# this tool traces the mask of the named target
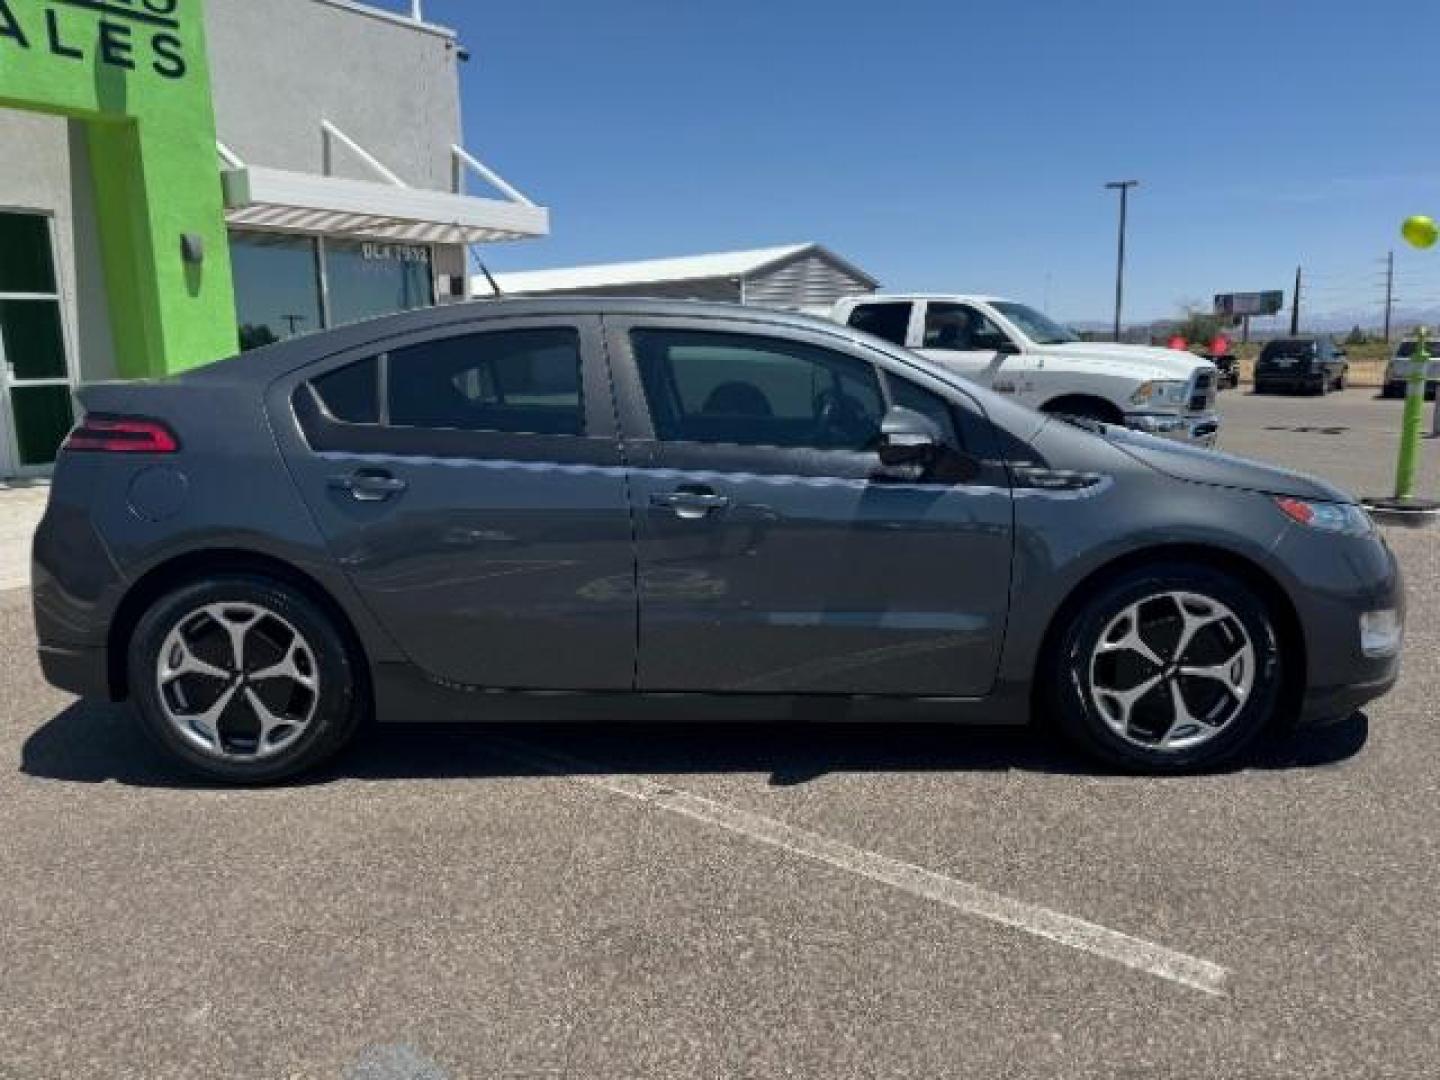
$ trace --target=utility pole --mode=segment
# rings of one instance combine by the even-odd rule
[[[1290,332],[1292,337],[1299,335],[1299,325],[1300,295],[1302,287],[1302,267],[1297,266],[1292,301]]]
[[[1386,344],[1390,343],[1393,300],[1394,261],[1394,251],[1390,250],[1387,255],[1387,261],[1383,339]]]
[[[1105,187],[1109,190],[1118,190],[1120,194],[1120,203],[1114,321],[1114,340],[1119,343],[1122,332],[1122,315],[1128,197],[1129,188],[1138,186],[1139,181],[1133,180],[1106,182]]]

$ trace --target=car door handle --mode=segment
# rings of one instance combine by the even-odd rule
[[[348,492],[355,501],[364,502],[381,502],[408,489],[408,483],[382,470],[362,470],[348,475],[331,477],[328,485],[333,489]]]
[[[730,498],[707,490],[680,490],[676,492],[651,494],[650,502],[653,507],[671,510],[679,517],[689,520],[704,518],[713,511],[722,510],[730,505]]]

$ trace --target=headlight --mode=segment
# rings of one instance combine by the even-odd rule
[[[1373,530],[1373,524],[1368,514],[1358,505],[1341,503],[1308,501],[1290,497],[1276,497],[1275,502],[1279,509],[1295,522],[1308,527],[1328,532],[1352,535],[1367,535]]]
[[[1185,403],[1188,386],[1187,382],[1179,381],[1157,380],[1143,382],[1130,397],[1131,402],[1136,405],[1179,405]]]

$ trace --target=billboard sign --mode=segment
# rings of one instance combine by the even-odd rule
[[[1271,316],[1284,309],[1284,292],[1279,290],[1259,292],[1217,294],[1214,298],[1214,310],[1216,314],[1234,318]]]

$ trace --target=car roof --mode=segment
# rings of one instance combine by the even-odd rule
[[[847,332],[835,322],[811,315],[768,308],[715,302],[648,298],[559,296],[478,299],[383,316],[270,344],[175,376],[184,381],[224,381],[242,376],[246,381],[280,375],[323,358],[404,335],[491,319],[573,315],[652,316],[743,319],[774,326],[817,329],[840,334]]]
[[[877,293],[845,298],[857,303],[890,301],[892,302],[937,301],[996,303],[1001,302],[1015,302],[1005,297],[979,294],[908,292],[906,293]]]
[[[257,384],[267,384],[309,365],[346,352],[380,346],[394,338],[444,327],[473,325],[488,319],[575,315],[662,316],[754,322],[758,326],[785,327],[826,333],[842,339],[858,338],[902,368],[910,367],[958,387],[999,425],[1010,432],[1032,432],[1043,420],[1040,414],[927,361],[924,357],[831,320],[801,313],[729,303],[645,298],[561,296],[553,297],[480,299],[390,315],[272,344],[198,368],[163,381],[252,388]]]

